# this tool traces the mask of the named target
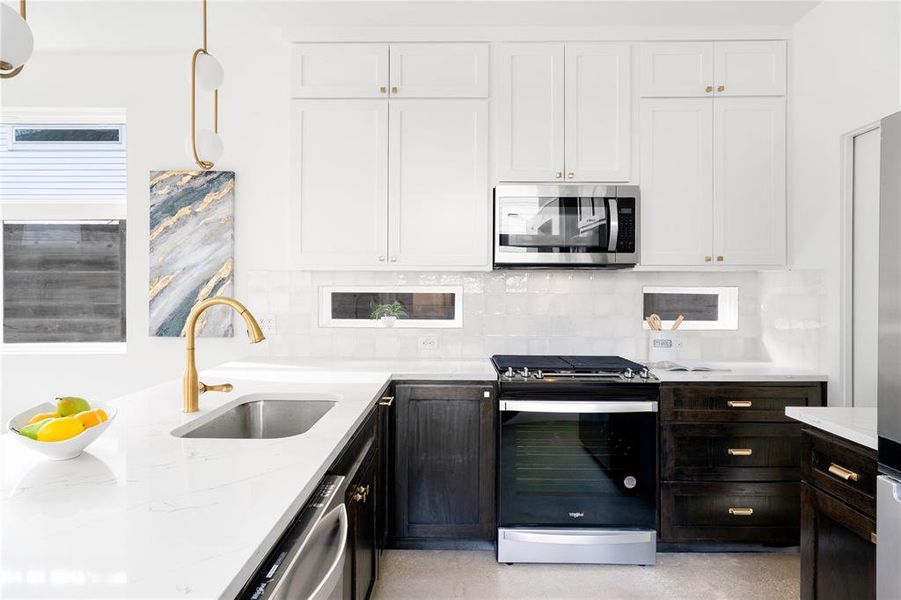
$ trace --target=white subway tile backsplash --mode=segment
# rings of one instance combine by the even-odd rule
[[[652,273],[625,271],[591,271],[513,270],[481,273],[253,271],[247,278],[248,306],[257,313],[275,313],[279,327],[268,343],[253,348],[254,355],[305,356],[477,358],[496,353],[538,354],[549,353],[620,354],[642,360],[647,357],[647,332],[642,329],[642,288],[647,285],[739,286],[739,330],[726,332],[684,332],[682,356],[687,359],[720,360],[758,360],[766,357],[761,332],[817,330],[809,338],[816,341],[820,324],[810,306],[818,306],[818,299],[806,298],[807,282],[796,283],[805,277],[775,277],[780,286],[769,286],[767,296],[759,289],[759,273]],[[358,285],[461,285],[463,290],[463,329],[327,328],[319,326],[319,290],[321,286]],[[437,349],[420,348],[419,337],[436,337]],[[764,328],[761,315],[768,312],[776,316]]]

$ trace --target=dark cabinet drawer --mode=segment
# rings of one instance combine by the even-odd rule
[[[662,384],[660,396],[660,413],[662,421],[714,422],[718,421],[735,422],[795,422],[785,415],[785,408],[791,406],[820,406],[822,402],[822,385],[818,383],[808,384],[785,384],[745,383],[733,384],[712,383],[708,384]]]
[[[802,483],[801,548],[801,600],[876,600],[876,562],[875,523],[873,519],[855,510],[833,496],[806,483]]]
[[[801,441],[799,425],[787,423],[714,423],[696,424],[668,423],[661,426],[661,445],[662,449],[661,472],[663,480],[764,481],[798,481],[800,477],[800,453]]]
[[[875,451],[820,431],[805,428],[802,433],[802,478],[816,487],[833,495],[857,510],[872,517],[875,516],[876,508],[875,491],[876,493],[877,459]]]
[[[660,530],[662,542],[691,542],[754,543],[776,545],[797,545],[799,540],[800,506],[799,483],[662,483],[661,488],[661,515]]]

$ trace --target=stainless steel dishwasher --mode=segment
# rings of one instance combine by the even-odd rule
[[[344,588],[343,581],[348,535],[348,517],[344,502],[347,479],[343,476],[330,475],[325,477],[311,498],[292,523],[281,539],[242,591],[238,598],[246,600],[337,600],[342,598]]]

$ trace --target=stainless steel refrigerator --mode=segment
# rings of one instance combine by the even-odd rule
[[[901,596],[901,112],[885,117],[881,122],[879,261],[878,403],[878,457],[880,474],[877,483],[877,599],[882,600],[898,600]]]

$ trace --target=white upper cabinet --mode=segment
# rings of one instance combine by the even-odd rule
[[[640,44],[640,96],[645,97],[702,97],[712,95],[714,78],[714,42],[655,42]]]
[[[783,96],[786,92],[786,43],[782,41],[752,41],[748,42],[719,42],[715,43],[714,72],[715,95],[720,96]]]
[[[292,107],[292,220],[294,263],[300,266],[378,266],[387,262],[388,130],[388,103],[369,100],[294,100]]]
[[[487,168],[488,156],[488,109],[486,100],[397,100],[390,102],[389,262],[397,266],[484,266],[488,264],[488,226],[490,199]]]
[[[714,252],[717,265],[783,265],[786,259],[785,98],[723,98],[715,101],[713,122],[714,140]]]
[[[641,102],[641,233],[642,241],[641,264],[646,265],[662,265],[669,266],[710,264],[712,259],[713,207],[712,184],[713,153],[712,103],[710,99],[687,99],[648,99]]]
[[[580,43],[565,45],[565,167],[567,180],[616,182],[629,180],[630,176],[632,122],[630,86],[630,46],[623,44]]]
[[[358,43],[314,43],[312,44],[294,44],[292,50],[292,96],[296,98],[365,98],[386,97],[388,93],[389,79],[388,74],[389,52],[387,44]]]
[[[390,96],[400,98],[487,98],[489,94],[489,45],[482,43],[403,43],[390,45]]]
[[[497,129],[498,133],[498,178],[503,181],[545,181],[562,180],[564,169],[564,45],[557,43],[500,44],[498,51]]]

